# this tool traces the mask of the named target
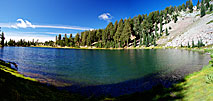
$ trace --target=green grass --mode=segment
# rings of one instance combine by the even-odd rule
[[[213,20],[212,20],[207,23],[205,24],[208,24],[213,23]]]
[[[213,12],[212,10],[211,12],[209,11],[205,13],[208,14],[212,14]]]
[[[67,100],[78,101],[89,100],[87,98],[77,94],[72,94],[66,91],[56,89],[56,87],[49,85],[48,87],[46,84],[42,84],[31,78],[24,77],[24,76],[20,74],[16,71],[9,68],[5,66],[1,62],[0,67],[0,101],[30,101],[54,101],[69,101]]]
[[[195,72],[185,77],[181,82],[174,85],[170,88],[166,88],[161,85],[154,87],[150,90],[140,93],[136,93],[128,95],[124,95],[116,98],[111,98],[111,99],[121,101],[119,100],[137,100],[141,99],[146,100],[154,100],[159,101],[157,100],[165,101],[169,100],[194,101],[212,101],[213,99],[213,61],[212,63],[210,60],[209,65],[203,67],[203,68],[201,71]],[[207,52],[211,54],[212,62],[213,60],[213,49],[211,48],[197,48],[193,49],[191,48],[187,50],[189,50],[203,52]],[[183,49],[188,49],[186,48],[185,48]],[[106,99],[110,99],[110,98],[108,98]]]

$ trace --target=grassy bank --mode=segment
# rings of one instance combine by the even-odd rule
[[[50,101],[64,101],[71,100],[76,101],[89,100],[84,97],[76,94],[70,94],[69,92],[56,89],[54,86],[47,86],[46,84],[42,84],[33,79],[29,78],[17,73],[16,71],[4,66],[4,64],[0,64],[0,95],[0,101],[19,101],[34,100],[45,101],[43,100]]]
[[[157,46],[153,47],[155,46],[151,47],[131,47],[125,48],[127,47],[123,48],[102,48],[88,47],[59,47],[45,46],[30,46],[33,47],[48,48],[52,48],[67,49],[85,49],[100,50],[115,50],[130,49],[164,49],[175,48],[173,47],[165,47]]]
[[[207,52],[211,54],[211,60],[210,60],[208,65],[206,66],[204,66],[202,70],[198,72],[195,72],[187,76],[179,83],[174,85],[170,88],[166,88],[161,85],[154,87],[150,90],[140,93],[136,93],[129,95],[125,95],[115,98],[105,98],[105,100],[127,100],[125,101],[131,100],[138,101],[142,99],[147,100],[174,100],[193,101],[209,101],[213,100],[213,89],[212,91],[213,85],[213,49],[200,49],[197,48],[193,49],[188,49],[188,50],[204,52]]]

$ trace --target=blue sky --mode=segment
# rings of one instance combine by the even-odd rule
[[[18,40],[22,38],[23,39],[30,40],[35,39],[39,39],[39,41],[51,40],[55,40],[55,36],[59,34],[59,33],[63,34],[65,33],[69,34],[71,33],[75,35],[76,33],[91,29],[105,28],[110,21],[114,22],[123,18],[123,19],[131,17],[131,18],[139,14],[145,14],[153,11],[165,9],[165,7],[179,5],[186,2],[188,0],[128,0],[0,0],[0,12],[1,10],[0,18],[0,26],[4,32],[7,40],[12,39]],[[196,4],[198,0],[193,0],[193,3]]]

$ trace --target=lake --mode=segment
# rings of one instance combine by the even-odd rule
[[[205,65],[207,65],[210,58],[207,54],[203,54],[196,52],[184,50],[173,49],[143,50],[145,49],[131,50],[90,50],[68,49],[47,48],[27,47],[5,47],[0,50],[0,58],[4,60],[14,62],[18,64],[18,71],[22,74],[36,79],[42,82],[59,86],[68,86],[64,88],[74,92],[101,94],[110,94],[115,96],[132,93],[149,89],[153,86],[159,83],[165,86],[171,86],[172,83],[176,82],[181,79],[188,74],[201,69]]]

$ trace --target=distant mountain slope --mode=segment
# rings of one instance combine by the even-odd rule
[[[164,36],[160,38],[157,42],[157,44],[163,46],[167,46],[180,47],[182,43],[182,46],[187,46],[188,44],[188,42],[191,46],[193,40],[195,45],[197,45],[199,43],[197,42],[202,40],[202,41],[206,46],[208,45],[212,45],[213,43],[213,23],[209,23],[213,21],[213,12],[210,13],[212,14],[208,14],[201,18],[199,15],[200,13],[200,11],[195,11],[192,13],[181,12],[179,17],[177,23],[171,22],[163,26],[164,27],[163,29],[171,27],[173,29],[169,30],[169,34],[170,33],[168,36]]]

